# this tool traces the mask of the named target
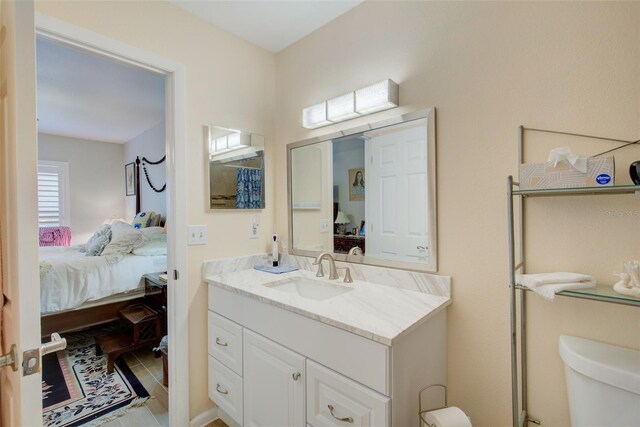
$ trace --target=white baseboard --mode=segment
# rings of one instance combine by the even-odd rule
[[[219,418],[218,413],[218,407],[214,407],[210,409],[201,413],[195,417],[190,421],[190,427],[203,427],[210,423]]]

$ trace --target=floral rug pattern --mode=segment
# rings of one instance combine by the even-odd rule
[[[67,337],[68,343],[67,350],[46,356],[43,360],[43,426],[71,427],[90,424],[95,426],[106,422],[123,413],[132,406],[139,406],[149,398],[149,394],[123,360],[118,358],[113,374],[106,373],[107,355],[97,356],[95,352],[95,342],[92,335],[79,333]]]

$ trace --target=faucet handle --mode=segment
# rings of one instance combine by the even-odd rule
[[[353,281],[350,271],[350,268],[348,267],[345,267],[341,268],[337,268],[337,270],[345,270],[345,274],[343,282],[346,283],[352,283]]]

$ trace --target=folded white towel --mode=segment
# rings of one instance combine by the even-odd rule
[[[556,272],[554,273],[524,274],[516,274],[516,283],[526,287],[550,301],[554,299],[556,293],[567,290],[590,288],[595,286],[595,278],[589,275],[583,274],[563,272]]]

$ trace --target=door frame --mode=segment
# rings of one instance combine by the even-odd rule
[[[189,425],[189,365],[188,292],[180,291],[188,288],[187,229],[186,192],[187,188],[186,175],[186,67],[182,64],[158,55],[52,17],[36,12],[36,35],[50,39],[161,74],[166,76],[165,97],[167,176],[167,215],[168,265],[179,274],[175,277],[169,271],[169,284],[167,288],[168,306],[169,361],[169,413],[170,425],[177,426]]]

